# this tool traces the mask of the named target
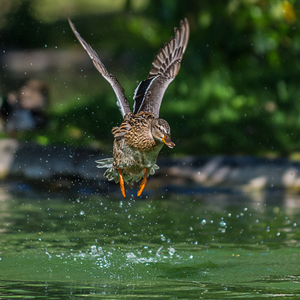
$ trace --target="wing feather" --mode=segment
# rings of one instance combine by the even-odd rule
[[[153,113],[155,117],[159,117],[159,112],[162,99],[165,92],[168,86],[174,79],[179,72],[182,58],[187,46],[190,32],[188,20],[186,18],[180,22],[180,28],[174,28],[174,37],[171,37],[170,41],[163,46],[155,57],[147,79],[140,83],[135,91],[134,96],[135,101],[134,106],[134,114],[143,111]]]
[[[93,63],[96,68],[105,79],[109,82],[113,89],[116,95],[117,99],[117,104],[123,117],[128,113],[131,112],[130,106],[128,100],[125,95],[124,90],[121,85],[118,81],[113,75],[109,73],[97,54],[91,46],[80,36],[70,18],[68,18],[68,20],[72,30],[77,38],[92,60]]]

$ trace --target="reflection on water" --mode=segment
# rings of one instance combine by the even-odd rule
[[[0,200],[0,289],[1,299],[20,298],[39,298],[56,299],[75,298],[80,299],[84,297],[114,299],[137,297],[144,299],[152,298],[189,299],[221,299],[275,297],[299,298],[299,237],[300,200],[298,196],[278,195],[236,195],[226,194],[200,195],[196,197],[172,196],[168,199],[119,201],[110,197],[92,196],[67,196],[42,198],[36,197],[25,198],[3,193]]]

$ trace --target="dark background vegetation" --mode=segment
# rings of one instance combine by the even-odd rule
[[[166,92],[161,109],[161,116],[169,122],[176,148],[172,150],[164,149],[164,153],[182,155],[191,154],[202,155],[221,154],[261,155],[274,156],[281,155],[297,158],[300,147],[300,88],[299,84],[300,66],[300,28],[299,24],[300,2],[275,0],[189,0],[185,1],[165,0],[98,0],[0,0],[0,44],[1,66],[0,80],[1,96],[17,88],[30,78],[37,78],[47,83],[50,89],[49,126],[37,132],[19,134],[18,138],[36,141],[41,144],[60,143],[71,145],[85,145],[109,151],[112,145],[111,128],[121,123],[121,116],[115,104],[115,96],[108,83],[97,73],[87,55],[73,35],[67,21],[68,14],[80,33],[96,50],[110,72],[114,74],[122,84],[131,103],[134,90],[139,81],[147,77],[153,59],[159,49],[173,34],[173,27],[178,26],[181,19],[187,16],[191,29],[190,41],[179,74]]]

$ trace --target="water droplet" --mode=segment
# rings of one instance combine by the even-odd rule
[[[175,248],[171,247],[167,249],[169,250],[168,251],[169,255],[173,256],[174,255],[176,251]]]

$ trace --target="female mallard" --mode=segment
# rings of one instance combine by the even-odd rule
[[[88,43],[80,36],[70,18],[69,23],[75,35],[92,60],[96,68],[101,74],[111,85],[116,95],[118,105],[124,120],[120,126],[112,129],[114,137],[113,154],[113,158],[102,159],[97,161],[97,168],[107,168],[104,176],[110,180],[114,179],[116,183],[120,182],[121,193],[126,197],[125,191],[124,182],[129,181],[138,181],[144,176],[137,195],[140,196],[144,190],[149,174],[154,174],[155,170],[159,168],[156,164],[157,156],[165,143],[170,149],[176,145],[171,141],[169,124],[164,120],[159,118],[159,111],[162,99],[166,89],[179,72],[182,58],[188,43],[189,35],[189,26],[187,18],[180,22],[180,28],[174,28],[174,36],[160,50],[154,59],[147,79],[140,82],[134,93],[134,100],[135,100],[132,113],[129,103],[125,95],[124,90],[116,78],[108,72],[96,53]]]

